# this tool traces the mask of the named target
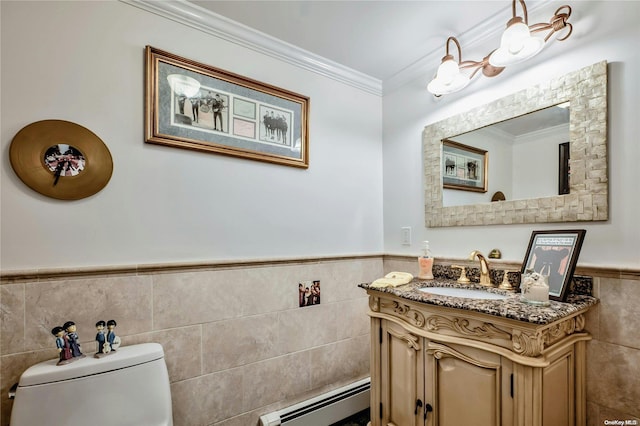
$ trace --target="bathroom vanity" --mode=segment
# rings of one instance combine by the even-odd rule
[[[571,295],[566,303],[551,301],[549,306],[535,306],[521,302],[519,294],[473,285],[462,285],[452,281],[437,279],[433,281],[414,280],[408,284],[393,288],[372,288],[369,283],[360,285],[369,295],[371,326],[371,426],[406,426],[417,425],[440,426],[576,426],[586,424],[585,371],[585,344],[591,337],[584,329],[586,311],[598,301],[594,297]],[[465,297],[430,293],[428,287],[451,289],[463,287],[470,292]]]

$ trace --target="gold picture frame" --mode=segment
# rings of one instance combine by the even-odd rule
[[[147,45],[145,49],[146,69],[145,100],[145,142],[149,143],[214,153],[301,168],[309,168],[309,137],[308,122],[310,101],[308,97],[163,51]]]

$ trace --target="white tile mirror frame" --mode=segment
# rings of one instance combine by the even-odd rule
[[[608,220],[607,127],[607,61],[602,61],[563,76],[518,92],[484,105],[425,127],[423,134],[423,149],[425,208],[426,227],[444,227],[449,226],[593,221]],[[562,103],[570,101],[570,194],[564,195],[457,206],[443,207],[442,168],[442,140],[534,111]]]

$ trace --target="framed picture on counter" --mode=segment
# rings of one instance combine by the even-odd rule
[[[529,270],[548,276],[549,294],[550,300],[565,301],[567,295],[581,248],[586,232],[583,228],[578,230],[552,231],[533,231],[530,240],[521,271],[523,275]]]

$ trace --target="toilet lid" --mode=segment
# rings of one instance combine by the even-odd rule
[[[86,357],[64,365],[57,365],[58,359],[49,360],[32,366],[23,373],[19,381],[19,387],[23,387],[63,381],[125,368],[126,368],[164,358],[163,347],[157,343],[146,343],[131,346],[121,347],[107,356],[100,358],[95,358],[89,353]]]

